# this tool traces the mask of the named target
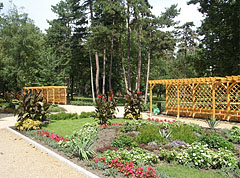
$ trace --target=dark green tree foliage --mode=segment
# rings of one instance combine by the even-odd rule
[[[176,78],[186,78],[193,77],[197,75],[195,71],[194,64],[195,59],[196,55],[197,46],[199,41],[198,36],[196,32],[193,28],[194,26],[193,22],[187,22],[181,26],[176,27],[176,34],[177,44],[178,49],[176,59],[172,60],[171,64],[173,68],[177,68],[180,70],[172,70],[170,76],[176,76]]]
[[[87,22],[86,19],[85,8],[80,5],[80,1],[66,0],[68,1],[60,1],[56,6],[52,6],[52,11],[57,14],[58,18],[53,20],[54,21],[49,21],[50,27],[47,31],[47,44],[52,50],[58,59],[56,68],[54,69],[59,73],[58,77],[66,84],[71,88],[70,92],[73,97],[73,87],[80,84],[76,81],[79,81],[86,83],[86,81],[83,81],[86,76],[85,71],[78,70],[81,68],[86,68],[86,61],[84,58],[86,54],[85,50],[83,46],[83,40],[86,35],[86,28],[85,26]]]
[[[218,76],[235,75],[239,75],[240,69],[240,20],[240,1],[236,0],[214,0],[216,1],[208,0],[192,0],[187,3],[190,4],[200,4],[199,10],[205,17],[199,30],[199,34],[204,36],[202,41],[204,46],[203,55],[199,62],[200,63],[205,64],[200,70],[204,69],[205,73],[208,73],[208,75]]]
[[[7,89],[13,90],[17,90],[22,89],[22,87],[31,85],[33,86],[39,84],[39,79],[40,75],[39,70],[39,60],[41,55],[41,51],[42,47],[43,37],[39,30],[28,17],[27,14],[19,14],[15,6],[9,13],[8,15],[4,15],[1,20],[2,24],[0,30],[1,45],[0,46],[0,61],[1,65],[0,69],[1,87]]]

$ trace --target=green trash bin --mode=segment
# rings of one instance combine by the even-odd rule
[[[159,108],[157,107],[156,106],[153,110],[154,115],[158,115],[160,112]]]

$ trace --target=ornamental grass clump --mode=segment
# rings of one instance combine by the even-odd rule
[[[87,160],[95,156],[95,152],[93,150],[93,145],[95,141],[98,137],[98,128],[97,124],[92,124],[86,123],[80,131],[74,131],[72,136],[69,137],[69,141],[65,142],[67,143],[62,146],[70,148],[71,151],[73,155],[77,155],[81,160]]]
[[[107,124],[108,124],[110,118],[111,119],[116,118],[115,113],[117,105],[117,99],[113,97],[113,91],[109,91],[111,92],[107,92],[107,95],[98,95],[98,98],[96,100],[96,106],[95,113],[96,111],[95,118],[97,118],[100,125]]]
[[[171,132],[172,130],[171,135],[171,139],[174,140],[180,140],[185,142],[189,144],[190,144],[198,140],[199,140],[199,138],[195,133],[192,128],[192,127],[186,124],[182,124],[178,125],[174,127],[172,127]]]

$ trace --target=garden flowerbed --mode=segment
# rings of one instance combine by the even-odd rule
[[[78,165],[101,177],[171,177],[166,171],[160,171],[159,166],[164,165],[182,165],[204,170],[201,172],[214,173],[219,177],[223,176],[214,172],[229,172],[229,175],[237,177],[239,166],[239,152],[238,150],[239,146],[238,137],[235,136],[235,144],[230,143],[228,138],[232,138],[230,133],[234,131],[229,131],[204,129],[194,124],[184,124],[180,122],[160,121],[133,121],[109,125],[85,124],[79,132],[74,132],[72,136],[68,137],[63,137],[45,130],[31,131],[21,131],[21,133],[33,139],[39,143],[44,145]],[[89,144],[86,148],[81,150],[81,146],[84,147],[82,143]],[[80,138],[84,138],[84,141],[78,142]],[[78,141],[72,141],[78,138]],[[86,153],[84,157],[84,152]]]

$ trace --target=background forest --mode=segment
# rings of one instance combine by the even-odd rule
[[[111,90],[123,94],[130,90],[148,91],[148,79],[163,79],[234,75],[240,75],[240,1],[234,0],[215,1],[207,0],[189,0],[189,4],[200,4],[199,10],[204,16],[202,24],[196,31],[193,22],[188,22],[180,26],[175,19],[181,12],[175,3],[157,16],[153,15],[151,11],[151,4],[146,0],[62,0],[56,5],[52,7],[52,11],[57,14],[57,18],[48,22],[50,26],[46,33],[42,33],[25,12],[21,14],[15,6],[6,14],[1,14],[0,19],[0,92],[21,90],[25,86],[37,86],[64,85],[68,86],[68,93],[72,95],[74,93],[81,96],[95,96]],[[2,10],[4,4],[0,3]],[[156,86],[155,90],[160,90]]]

